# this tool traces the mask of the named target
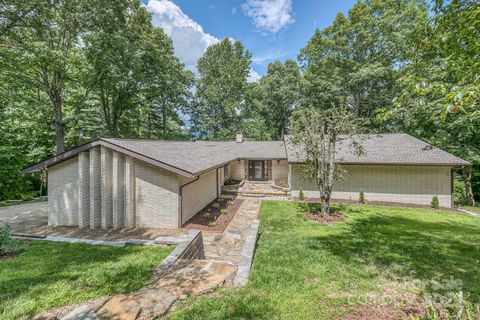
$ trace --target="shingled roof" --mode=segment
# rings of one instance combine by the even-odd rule
[[[246,141],[239,143],[232,141],[174,141],[101,138],[21,170],[24,174],[38,171],[70,158],[95,146],[103,146],[125,154],[184,176],[193,177],[213,168],[223,166],[234,160],[240,159],[263,160],[287,160],[291,163],[305,162],[305,156],[300,148],[292,143],[290,137],[286,136],[284,141]],[[339,163],[350,164],[380,164],[403,165],[437,165],[460,166],[470,165],[472,164],[444,151],[406,134],[373,134],[361,136],[365,155],[357,156],[352,152],[351,141],[345,136],[340,137],[337,146],[337,158]]]
[[[174,141],[152,140],[107,138],[100,138],[91,142],[53,157],[22,170],[23,173],[35,172],[72,157],[81,152],[100,145],[128,155],[188,177],[193,177],[213,168],[227,164],[231,161],[239,159],[257,159],[268,160],[272,159],[283,160],[287,159],[284,142],[280,141],[246,141],[239,143],[232,141]]]
[[[345,136],[340,136],[337,145],[337,154],[336,156],[338,163],[349,164],[380,164],[403,165],[439,165],[458,166],[471,165],[471,163],[457,157],[412,136],[402,133],[396,133],[392,134],[367,134],[359,136],[361,143],[366,154],[359,156],[354,153],[351,144],[351,139]],[[291,163],[305,162],[306,157],[300,148],[292,143],[291,138],[287,136],[285,140],[288,160]]]

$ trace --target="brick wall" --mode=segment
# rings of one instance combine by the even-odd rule
[[[364,191],[366,200],[417,204],[424,205],[430,205],[433,196],[437,195],[442,207],[452,207],[451,172],[451,168],[444,166],[392,166],[370,165],[347,165],[343,167],[347,172],[347,176],[343,181],[335,183],[334,187],[333,198],[338,199],[351,200],[358,201],[360,189]],[[291,176],[292,196],[297,198],[300,188],[303,188],[305,197],[318,197],[319,193],[314,181],[304,181],[301,165],[291,165]]]
[[[244,180],[246,176],[245,175],[245,165],[246,161],[244,160],[239,160],[241,161],[235,160],[230,163],[230,174],[232,179],[239,180]]]
[[[135,159],[135,227],[151,227],[174,228],[178,228],[178,182],[177,175],[157,167]]]
[[[78,187],[78,158],[74,156],[74,158],[66,160],[53,166],[48,169],[48,224],[52,226],[67,225],[78,225],[79,188]]]
[[[287,160],[282,160],[278,161],[273,159],[272,164],[272,179],[276,181],[280,181],[287,182],[288,178],[288,164]]]
[[[182,225],[186,222],[198,212],[211,202],[216,199],[217,195],[216,172],[216,168],[201,175],[198,180],[182,188]]]

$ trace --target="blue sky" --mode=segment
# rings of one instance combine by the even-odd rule
[[[342,12],[346,13],[356,1],[352,0],[330,1],[320,0],[194,0],[144,0],[148,10],[153,14],[153,24],[164,29],[168,35],[172,37],[177,55],[190,69],[194,70],[197,61],[207,47],[221,39],[228,37],[241,41],[248,50],[252,52],[252,68],[251,79],[254,80],[265,73],[268,63],[275,60],[296,59],[297,55],[313,34],[316,28],[323,28],[331,24],[337,13]]]

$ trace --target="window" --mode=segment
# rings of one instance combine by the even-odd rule
[[[229,169],[228,165],[226,166],[224,166],[224,176],[225,178],[229,177]]]

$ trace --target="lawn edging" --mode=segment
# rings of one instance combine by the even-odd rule
[[[184,241],[180,242],[176,247],[161,263],[155,270],[157,276],[161,276],[167,272],[171,267],[181,260],[205,259],[203,240],[202,234],[200,230],[189,230],[188,234]]]
[[[246,233],[246,237],[240,261],[237,272],[234,279],[234,284],[237,286],[244,286],[248,283],[249,275],[251,268],[252,263],[255,250],[256,243],[258,236],[260,220],[256,219],[252,221],[250,227]]]

